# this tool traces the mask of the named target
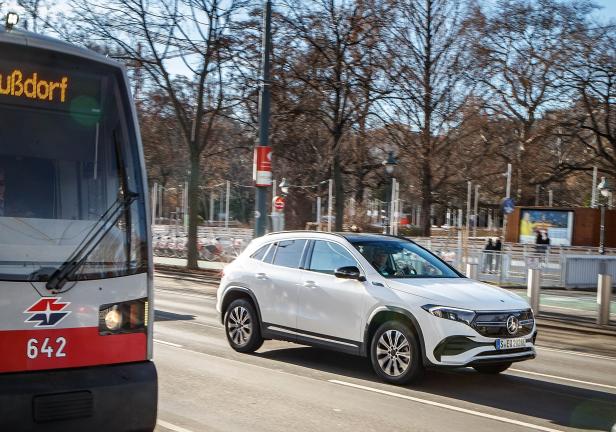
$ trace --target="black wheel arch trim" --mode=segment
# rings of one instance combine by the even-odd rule
[[[238,292],[246,294],[250,297],[255,307],[259,323],[262,323],[260,308],[257,298],[251,290],[247,288],[238,286],[232,286],[225,290],[221,304],[222,305],[224,304],[226,299],[230,293]],[[224,320],[225,310],[221,310],[220,319],[222,324],[224,325]]]
[[[370,321],[367,320],[364,331],[364,341],[361,354],[363,356],[368,356],[369,354],[368,350],[371,345],[371,341],[369,339],[369,329],[375,317],[382,312],[391,312],[400,314],[409,319],[412,323],[419,339],[419,343],[424,366],[429,366],[433,363],[427,358],[425,347],[425,339],[421,327],[413,314],[406,309],[394,306],[383,306],[372,311]]]

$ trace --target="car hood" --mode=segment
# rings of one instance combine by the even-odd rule
[[[390,279],[386,281],[392,289],[427,299],[426,303],[442,306],[456,307],[478,311],[485,311],[525,309],[529,307],[528,303],[521,297],[504,289],[465,278],[449,278],[445,279],[431,278],[424,279]]]

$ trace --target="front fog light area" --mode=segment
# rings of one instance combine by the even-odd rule
[[[466,324],[470,326],[472,322],[476,315],[474,311],[463,309],[442,306],[432,305],[423,305],[422,308],[433,315],[440,318],[461,322]]]
[[[148,318],[148,303],[146,298],[141,299],[112,304],[102,305],[99,310],[99,334],[104,335],[130,333],[145,332]]]

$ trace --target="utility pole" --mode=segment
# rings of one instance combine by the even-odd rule
[[[472,182],[468,180],[467,185],[467,202],[466,221],[466,225],[467,237],[469,234],[471,218],[471,211],[472,189]]]
[[[598,167],[594,165],[593,170],[592,184],[591,199],[591,208],[596,208],[597,204],[597,191],[598,171]]]
[[[511,196],[511,190],[512,168],[512,164],[509,163],[507,166],[507,170],[506,177],[507,175],[506,190],[506,199],[509,199]],[[506,236],[506,230],[507,226],[508,216],[505,212],[503,215],[503,232],[502,230],[503,243],[504,243]]]
[[[332,224],[332,219],[333,197],[333,179],[329,179],[328,182],[328,232],[331,232]]]
[[[480,185],[475,185],[474,209],[474,214],[473,233],[473,237],[477,237],[478,214],[479,195],[479,191]]]
[[[271,0],[266,0],[264,4],[263,23],[262,54],[262,74],[259,105],[259,111],[260,115],[259,124],[259,136],[258,147],[267,147],[269,142],[270,95],[270,60],[271,38]],[[267,191],[268,185],[261,185],[260,182],[256,182],[255,213],[255,237],[259,237],[265,234],[267,218]]]
[[[226,193],[225,214],[225,228],[228,232],[229,226],[229,221],[230,201],[230,181],[226,180]]]

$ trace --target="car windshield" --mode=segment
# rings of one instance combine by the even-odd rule
[[[354,246],[381,275],[387,278],[459,278],[459,274],[431,253],[412,242],[406,240],[391,238],[393,239],[365,240],[355,240],[351,242]]]

